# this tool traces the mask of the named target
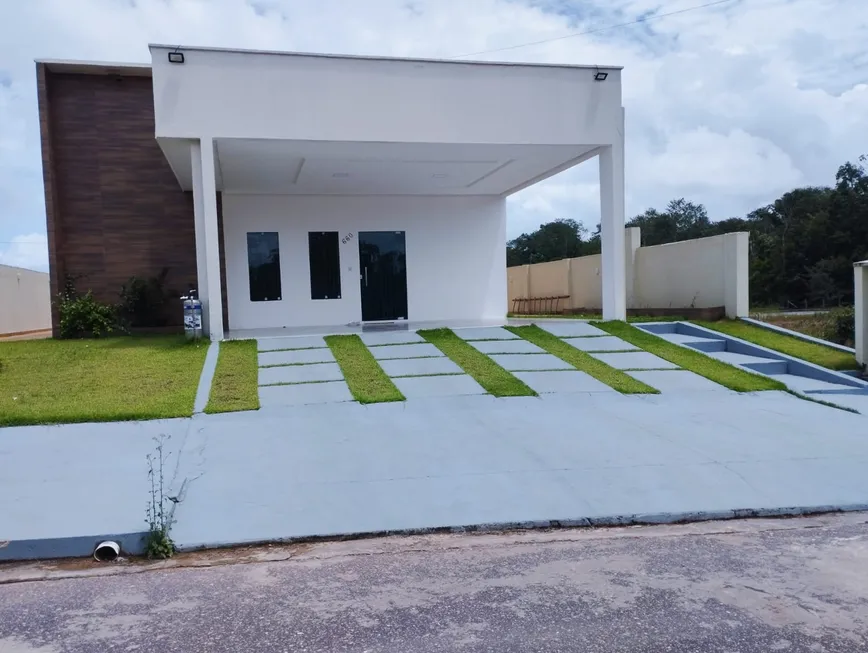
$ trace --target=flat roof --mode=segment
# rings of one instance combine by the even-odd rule
[[[525,62],[493,61],[454,59],[382,56],[372,55],[355,55],[303,52],[247,49],[224,48],[197,46],[156,44],[152,43],[149,48],[154,49],[227,53],[306,57],[333,59],[373,61],[402,62],[410,62],[444,64],[499,66],[582,69],[603,70],[622,70],[624,66],[582,64],[546,63]]]
[[[35,59],[36,63],[44,65],[52,72],[100,75],[100,74],[113,75],[128,75],[148,77],[152,76],[151,64],[126,63],[68,60],[42,59]]]

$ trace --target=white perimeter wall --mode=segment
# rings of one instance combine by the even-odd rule
[[[48,274],[21,268],[0,265],[0,335],[5,334],[51,329],[50,287]]]
[[[724,306],[728,317],[747,316],[749,310],[748,287],[749,269],[748,250],[749,232],[738,232],[650,247],[641,247],[636,250],[634,266],[634,305],[630,308],[707,308]]]
[[[295,196],[223,194],[223,213],[229,323],[230,329],[294,326],[340,325],[361,320],[358,231],[405,231],[409,321],[482,320],[503,319],[506,313],[505,226],[505,199],[497,197],[477,196],[467,197],[397,196],[381,197]],[[282,300],[275,302],[250,302],[246,237],[247,232],[275,231],[279,233]],[[350,242],[340,244],[341,300],[311,300],[307,234],[312,231],[337,231],[341,240],[353,233]]]
[[[749,233],[740,232],[649,247],[638,247],[640,229],[628,227],[625,246],[626,254],[627,300],[629,309],[702,308],[724,307],[729,317],[747,316],[749,309]],[[601,256],[593,255],[552,262],[513,267],[508,270],[508,290],[510,311],[514,298],[534,298],[550,296],[569,295],[568,307],[572,309],[599,309],[603,303],[600,272]]]

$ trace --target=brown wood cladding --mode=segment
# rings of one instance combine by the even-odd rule
[[[40,63],[37,68],[52,296],[61,290],[66,276],[79,277],[75,284],[79,290],[91,290],[101,301],[116,302],[122,285],[132,276],[145,278],[157,275],[164,268],[168,268],[168,287],[180,293],[197,284],[196,255],[192,193],[183,191],[155,139],[152,81],[150,77],[53,73]],[[176,325],[182,324],[180,309],[170,312]],[[226,323],[225,279],[222,285]],[[53,314],[55,329],[58,322]]]

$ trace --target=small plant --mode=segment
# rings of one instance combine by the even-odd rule
[[[58,295],[59,323],[60,338],[99,338],[118,330],[116,310],[114,306],[97,301],[90,290],[82,296],[76,291],[73,277],[68,277],[63,291]]]
[[[166,281],[168,274],[168,268],[163,268],[158,275],[147,279],[132,276],[121,288],[118,310],[121,319],[128,327],[161,327],[168,324],[167,309],[169,302],[178,294],[167,290]]]
[[[148,475],[150,483],[150,499],[146,508],[146,522],[149,528],[145,546],[145,554],[150,559],[166,559],[172,557],[175,551],[175,546],[169,533],[172,524],[171,507],[172,500],[166,495],[164,485],[164,465],[169,453],[165,451],[164,444],[171,437],[162,434],[154,439],[156,445],[155,452],[147,455],[148,469]]]
[[[846,346],[852,346],[855,340],[855,309],[852,305],[847,307],[842,307],[831,310],[827,315],[824,339]]]

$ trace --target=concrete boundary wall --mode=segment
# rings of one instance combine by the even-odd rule
[[[22,334],[52,329],[49,274],[48,273],[4,265],[0,265],[0,335]]]
[[[627,228],[625,236],[625,261],[627,309],[638,311],[723,308],[728,317],[746,317],[749,311],[748,258],[749,236],[748,232],[738,232],[650,247],[640,247],[640,228]],[[601,260],[600,254],[537,264],[512,267],[507,269],[509,310],[513,310],[513,300],[562,296],[569,297],[564,303],[567,311],[600,310],[602,305]]]
[[[857,361],[863,366],[868,365],[868,260],[854,264],[854,288],[855,310],[855,353]]]

